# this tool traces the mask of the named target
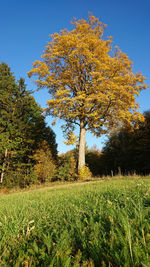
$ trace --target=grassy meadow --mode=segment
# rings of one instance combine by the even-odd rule
[[[78,267],[79,266],[116,266],[141,266],[146,267],[150,266],[150,177],[140,178],[127,177],[123,178],[102,179],[98,181],[85,183],[77,183],[59,186],[9,194],[0,194],[0,266],[63,266],[67,267],[72,266]]]

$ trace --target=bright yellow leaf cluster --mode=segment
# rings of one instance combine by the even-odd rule
[[[144,84],[145,77],[140,73],[134,74],[132,71],[132,64],[127,55],[117,48],[113,52],[112,45],[112,40],[111,36],[107,41],[103,37],[103,32],[106,26],[91,14],[88,21],[84,20],[74,21],[73,24],[74,28],[72,31],[64,30],[58,33],[51,35],[51,39],[43,53],[41,61],[36,61],[33,65],[33,69],[28,73],[30,78],[34,74],[37,78],[36,83],[38,88],[48,87],[51,98],[48,102],[48,106],[47,111],[50,115],[64,119],[68,125],[77,124],[84,124],[85,129],[89,130],[98,136],[103,133],[108,132],[113,128],[123,124],[128,125],[135,124],[138,120],[142,120],[143,116],[137,112],[138,107],[135,96],[138,96],[140,91],[148,87]]]
[[[87,167],[89,166],[85,166],[79,169],[79,171],[78,176],[79,174],[79,179],[83,180],[88,179],[92,177],[92,174],[89,168]]]
[[[75,135],[74,134],[72,131],[69,131],[67,134],[67,141],[65,141],[63,142],[67,145],[77,145],[78,144],[77,139],[78,141],[78,137]]]

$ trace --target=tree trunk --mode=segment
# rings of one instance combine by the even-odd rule
[[[78,163],[78,172],[79,170],[79,169],[85,166],[85,138],[86,130],[83,123],[81,121],[80,126],[80,131],[79,144],[79,148]]]
[[[6,165],[7,157],[7,147],[5,150],[4,160],[2,168],[1,175],[0,183],[2,184],[3,182],[5,169]]]

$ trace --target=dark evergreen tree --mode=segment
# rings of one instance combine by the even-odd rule
[[[15,78],[11,72],[10,69],[7,64],[3,62],[3,63],[0,64],[0,153],[1,165],[0,163],[1,175],[0,182],[2,183],[3,182],[4,174],[6,167],[8,163],[10,154],[12,150],[17,147],[20,140],[16,130],[13,124],[13,120],[15,109],[15,96],[17,92],[17,85],[15,81]]]
[[[14,182],[16,173],[21,173],[26,176],[28,172],[29,173],[35,162],[33,159],[33,155],[35,151],[40,147],[43,141],[46,141],[54,159],[57,160],[57,146],[54,133],[51,128],[46,126],[45,119],[42,113],[42,109],[36,102],[30,91],[26,90],[25,80],[22,77],[16,84],[15,78],[11,72],[7,64],[1,62],[0,67],[0,163],[1,183],[3,183],[4,177],[4,173],[6,172],[8,179],[10,176],[10,184]]]

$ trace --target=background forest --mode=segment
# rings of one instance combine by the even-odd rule
[[[56,138],[55,134],[51,128],[47,126],[41,108],[36,102],[32,95],[32,92],[26,89],[25,81],[21,78],[16,82],[15,77],[6,63],[1,63],[0,66],[0,178],[1,186],[5,186],[9,187],[16,186],[25,187],[35,183],[41,183],[58,180],[67,181],[72,181],[78,179],[77,170],[77,155],[78,147],[64,154],[58,156],[57,149]],[[81,178],[86,178],[91,175],[101,177],[104,175],[109,175],[113,176],[121,172],[122,174],[135,173],[145,175],[150,173],[150,111],[144,112],[145,121],[140,123],[139,129],[134,129],[132,132],[125,128],[123,128],[118,132],[111,135],[100,152],[96,147],[89,149],[86,145],[86,163],[90,170]]]
[[[37,104],[30,91],[27,91],[24,79],[21,78],[17,83],[7,64],[1,62],[0,67],[0,160],[1,180],[1,184],[9,186],[18,185],[23,187],[36,181],[38,177],[41,178],[41,174],[38,170],[38,162],[41,162],[39,157],[39,155],[46,166],[48,160],[50,169],[54,168],[54,162],[57,158],[57,145],[55,141],[55,135],[51,128],[46,126],[42,112],[41,107]],[[48,169],[46,179],[51,171]]]

